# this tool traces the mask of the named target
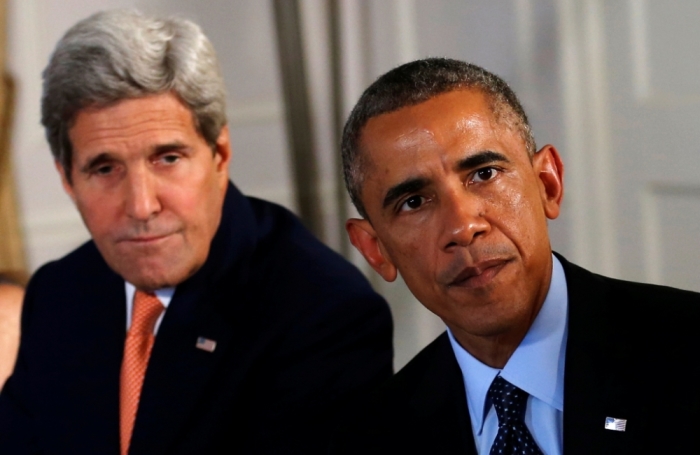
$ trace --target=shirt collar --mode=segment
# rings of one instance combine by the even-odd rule
[[[130,327],[133,308],[133,300],[136,289],[134,285],[126,281],[125,280],[125,285],[127,308],[127,329]],[[171,301],[175,291],[175,287],[169,287],[156,290],[153,292],[163,305],[165,309],[167,309]],[[156,324],[156,329],[158,328],[162,315]]]
[[[167,309],[175,291],[175,287],[167,287],[152,291],[158,298],[166,309]],[[130,283],[125,281],[125,286],[127,301],[133,306],[133,299],[136,289],[134,285]]]
[[[563,381],[567,324],[568,295],[566,281],[562,265],[553,254],[552,278],[549,289],[542,307],[525,337],[502,370],[492,368],[480,362],[459,345],[448,327],[448,336],[463,376],[469,411],[475,428],[483,429],[484,416],[488,410],[486,399],[488,390],[494,378],[500,373],[503,378],[540,400],[563,412]]]

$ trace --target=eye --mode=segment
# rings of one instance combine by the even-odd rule
[[[180,156],[176,154],[166,154],[162,156],[161,155],[160,160],[165,164],[173,164],[180,160]]]
[[[419,208],[424,204],[425,200],[424,196],[413,195],[406,199],[401,205],[398,211],[410,211],[415,210]]]
[[[123,170],[123,163],[119,160],[107,153],[103,153],[93,157],[89,157],[85,163],[79,166],[80,173],[86,177],[84,178],[111,179],[120,174]]]
[[[114,167],[113,165],[102,165],[97,167],[92,171],[92,173],[98,175],[107,175],[111,173],[113,171]]]
[[[487,167],[476,170],[471,181],[476,183],[483,182],[493,179],[499,172],[496,168],[492,167]]]

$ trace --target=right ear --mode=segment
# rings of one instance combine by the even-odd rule
[[[60,176],[62,185],[65,191],[73,201],[75,204],[75,196],[72,184],[70,182],[66,174],[66,170],[62,164],[57,160],[55,160],[54,163],[57,170]]]
[[[353,246],[359,251],[374,270],[381,275],[383,279],[389,282],[393,282],[397,277],[397,269],[387,254],[381,242],[378,238],[374,229],[369,221],[365,219],[351,218],[346,223],[346,230]]]

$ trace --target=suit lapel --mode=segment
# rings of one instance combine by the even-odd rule
[[[184,426],[205,392],[206,386],[223,357],[228,357],[234,330],[213,311],[200,304],[208,299],[215,299],[212,294],[193,292],[182,292],[174,297],[164,319],[155,342],[143,387],[139,408],[132,438],[131,454],[163,454]],[[213,353],[195,347],[199,336],[217,342]]]
[[[87,261],[84,268],[76,274],[81,280],[75,288],[77,292],[69,295],[76,301],[70,302],[55,302],[65,308],[62,322],[69,327],[75,327],[68,336],[54,341],[64,345],[64,351],[72,354],[65,358],[63,370],[71,376],[59,384],[64,390],[58,393],[65,402],[60,408],[61,420],[69,431],[63,436],[75,439],[74,447],[80,447],[91,453],[117,453],[119,445],[118,433],[119,423],[119,375],[123,350],[126,317],[124,283],[122,279],[112,272],[101,259]],[[79,433],[68,429],[81,428]],[[81,397],[82,402],[76,402],[76,397]],[[99,257],[95,250],[94,257]]]
[[[415,413],[415,418],[420,424],[421,439],[427,441],[432,453],[457,453],[469,455],[477,455],[475,444],[471,429],[471,423],[468,410],[462,375],[451,347],[446,332],[434,342],[434,351],[424,375],[411,399],[411,406]]]
[[[564,401],[564,453],[568,455],[577,454],[615,454],[636,453],[632,443],[641,438],[635,437],[644,426],[642,414],[640,407],[644,397],[634,392],[633,381],[626,377],[624,365],[625,334],[611,325],[609,285],[605,278],[593,274],[567,262],[558,256],[564,267],[567,282],[569,301],[568,330],[565,372]],[[605,417],[628,419],[632,425],[624,432],[605,429]]]

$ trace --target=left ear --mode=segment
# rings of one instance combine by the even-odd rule
[[[564,165],[558,152],[554,146],[547,144],[533,156],[533,167],[540,184],[540,191],[545,214],[550,219],[554,219],[559,216],[563,194],[563,187]]]
[[[229,163],[230,163],[232,154],[230,142],[230,137],[228,125],[224,125],[221,130],[215,145],[215,157],[214,155],[216,171],[222,178],[226,186],[228,182]]]
[[[398,270],[389,257],[370,222],[366,219],[351,218],[346,223],[346,229],[350,240],[353,245],[363,256],[376,272],[380,274],[385,281],[392,282],[397,278]]]

